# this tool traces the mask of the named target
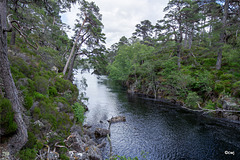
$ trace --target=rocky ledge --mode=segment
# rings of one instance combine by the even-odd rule
[[[81,128],[80,126],[74,125],[71,129],[71,134],[64,141],[64,145],[59,145],[57,142],[52,149],[47,144],[44,148],[40,150],[38,156],[37,154],[38,159],[58,160],[60,159],[59,154],[58,152],[59,148],[66,148],[67,150],[66,156],[71,160],[103,160],[102,155],[101,148],[105,146],[107,144],[104,142],[98,145],[96,138],[98,138],[94,136],[94,132],[89,130],[90,126],[84,126]],[[100,130],[99,128],[98,131]]]

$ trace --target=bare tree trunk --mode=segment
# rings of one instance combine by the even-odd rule
[[[81,32],[85,23],[87,19],[87,18],[86,16],[83,22],[80,30],[77,37],[71,50],[70,54],[66,63],[63,71],[63,74],[64,76],[66,72],[71,59],[74,52],[76,46],[81,36]]]
[[[179,26],[179,34],[180,34],[177,41],[178,45],[177,43],[177,49],[178,63],[178,68],[180,71],[181,67],[181,57],[182,45],[183,35],[182,24],[181,19],[178,20]]]
[[[224,9],[224,13],[222,21],[222,30],[220,36],[220,44],[221,46],[219,46],[218,55],[216,65],[216,69],[219,70],[221,69],[222,58],[222,45],[224,45],[224,41],[225,35],[226,24],[228,13],[229,4],[229,0],[226,0],[225,2]]]
[[[191,28],[188,38],[189,36],[188,43],[188,49],[191,49],[192,45],[192,41],[193,33],[193,27],[191,27]]]
[[[76,52],[73,57],[70,64],[69,69],[69,70],[68,74],[67,79],[70,80],[73,70],[74,63],[76,58],[78,54]],[[77,48],[77,51],[81,48],[82,44],[87,40],[88,37],[89,39],[89,36],[86,36],[84,39],[84,35],[85,36],[87,32],[82,36],[82,38],[81,42]]]
[[[76,53],[75,53],[72,58],[71,61],[69,68],[69,70],[68,74],[67,79],[70,80],[72,75],[73,70],[74,62],[78,54]]]
[[[8,150],[10,153],[10,155],[14,155],[17,152],[24,146],[28,139],[27,128],[24,121],[23,122],[22,113],[22,107],[19,101],[18,94],[18,92],[11,74],[9,61],[7,55],[7,32],[6,34],[7,26],[7,22],[6,18],[7,12],[7,1],[5,0],[1,0],[0,3],[0,55],[0,75],[2,79],[5,91],[6,97],[7,98],[11,101],[13,112],[14,110],[14,119],[17,125],[18,125],[17,132],[8,142]]]
[[[178,62],[177,63],[179,71],[181,67],[181,44],[180,42],[177,46],[177,50]]]
[[[11,34],[10,46],[11,45],[15,45],[16,33],[16,32],[14,29]],[[18,8],[17,6],[18,0],[15,0],[13,1],[14,5],[14,11],[16,15],[17,17],[18,15],[18,10],[17,12]]]

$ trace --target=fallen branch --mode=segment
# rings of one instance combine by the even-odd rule
[[[217,112],[225,112],[236,113],[240,113],[240,111],[235,110],[231,110],[219,109],[214,109],[216,110],[202,108],[199,103],[197,103],[198,107],[200,110],[192,109],[182,106],[182,108],[183,108],[190,111],[199,112],[205,112],[202,114],[206,113]]]
[[[199,108],[204,111],[211,112],[227,112],[240,113],[240,111],[235,110],[231,110],[219,109],[213,110],[209,109],[205,109],[201,107],[199,103],[196,104],[198,104],[198,108]]]

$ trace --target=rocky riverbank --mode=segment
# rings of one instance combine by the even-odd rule
[[[82,127],[75,125],[71,128],[71,133],[61,144],[59,143],[55,143],[54,147],[50,148],[47,144],[42,149],[38,151],[37,158],[37,159],[41,159],[56,160],[60,159],[59,155],[60,155],[58,152],[63,149],[66,150],[66,157],[67,157],[71,160],[80,159],[84,160],[86,159],[103,160],[102,155],[101,148],[105,146],[107,144],[103,141],[100,145],[97,141],[97,137],[96,139],[94,132],[89,129],[89,126],[86,125]]]

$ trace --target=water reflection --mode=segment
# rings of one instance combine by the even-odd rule
[[[141,154],[143,150],[146,154],[148,151],[147,159],[159,160],[160,159],[211,159],[240,159],[240,145],[239,147],[240,137],[239,130],[232,128],[228,128],[219,124],[212,120],[183,110],[170,105],[165,104],[152,100],[147,100],[141,97],[128,95],[121,87],[114,84],[104,76],[98,77],[89,73],[87,73],[74,75],[76,80],[84,76],[87,80],[88,87],[86,91],[86,94],[89,99],[88,106],[90,111],[86,113],[86,118],[85,123],[92,125],[99,124],[99,120],[105,120],[109,119],[113,116],[117,116],[122,115],[126,116],[127,121],[124,123],[116,123],[111,126],[111,136],[114,154],[125,155],[128,157],[142,157]],[[226,150],[235,152],[235,155],[225,155]],[[108,146],[105,150],[105,158],[108,158],[109,151]]]

